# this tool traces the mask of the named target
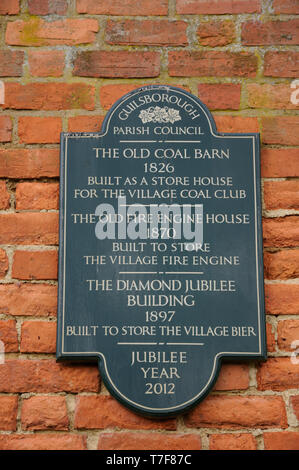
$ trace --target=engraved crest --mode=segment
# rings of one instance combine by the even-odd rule
[[[140,112],[139,117],[142,120],[143,124],[151,122],[158,123],[173,123],[182,119],[181,118],[179,111],[172,108],[155,106],[155,107],[152,106],[147,109]]]

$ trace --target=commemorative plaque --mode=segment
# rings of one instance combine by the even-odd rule
[[[223,360],[266,359],[261,220],[259,134],[226,134],[217,132],[213,118],[206,106],[197,98],[182,89],[169,86],[153,85],[140,88],[124,96],[113,105],[105,119],[100,133],[62,133],[61,144],[60,228],[57,359],[98,361],[102,378],[110,393],[130,409],[148,416],[165,417],[187,411],[206,396],[216,381]]]

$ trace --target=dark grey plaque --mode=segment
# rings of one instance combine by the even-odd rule
[[[57,349],[57,359],[98,360],[103,379],[111,394],[128,407],[143,414],[154,416],[169,416],[188,410],[206,396],[214,384],[223,360],[266,359],[261,222],[259,134],[231,134],[217,133],[213,118],[204,104],[196,97],[179,88],[154,85],[137,89],[118,100],[106,116],[101,133],[62,133],[61,141],[59,303]]]

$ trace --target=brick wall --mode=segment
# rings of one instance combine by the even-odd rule
[[[0,114],[0,312],[0,338],[5,344],[5,362],[0,365],[0,449],[299,449],[299,365],[291,358],[295,341],[299,339],[299,224],[299,158],[298,93],[296,103],[291,103],[291,82],[299,76],[299,4],[297,0],[0,0],[0,78],[5,84],[5,97]],[[254,362],[223,366],[217,383],[209,397],[184,417],[155,421],[137,416],[118,404],[107,392],[101,383],[96,366],[59,364],[55,362],[58,227],[59,137],[60,131],[98,131],[107,110],[116,99],[139,85],[165,83],[183,87],[201,98],[212,111],[220,132],[261,132],[262,148],[265,284],[269,360],[261,365]]]

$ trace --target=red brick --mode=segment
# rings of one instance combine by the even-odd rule
[[[24,52],[22,51],[0,50],[0,77],[17,77],[22,76],[23,70]]]
[[[299,1],[297,0],[274,0],[273,3],[273,7],[275,14],[299,14]]]
[[[168,0],[143,0],[141,3],[140,0],[124,0],[121,2],[118,0],[111,0],[108,2],[105,0],[77,0],[77,13],[83,13],[105,15],[145,16],[158,15],[168,15]]]
[[[20,142],[29,144],[40,143],[60,143],[60,134],[62,131],[62,123],[61,118],[57,117],[41,117],[25,116],[19,118],[18,130],[19,138]]]
[[[4,364],[0,364],[0,391],[6,393],[35,393],[51,393],[66,392],[70,393],[91,392],[97,392],[99,388],[99,383],[98,369],[97,365],[59,364],[54,360],[41,360],[17,359],[15,360],[7,360]]]
[[[285,432],[272,432],[264,433],[264,442],[265,450],[284,450],[282,451],[291,450],[299,450],[299,432],[283,431]]]
[[[237,133],[248,132],[259,132],[259,127],[257,118],[253,117],[234,116],[226,115],[214,115],[214,117],[217,129],[218,132],[231,133]]]
[[[18,352],[18,334],[16,328],[16,322],[13,320],[0,320],[0,339],[4,344],[4,351],[5,353],[12,352]]]
[[[262,139],[263,143],[269,144],[292,145],[299,145],[299,135],[298,131],[299,123],[299,116],[268,116],[266,117],[262,117]]]
[[[276,343],[275,340],[275,333],[273,325],[269,323],[267,323],[266,326],[266,333],[267,347],[267,351],[270,352],[274,352]]]
[[[19,12],[19,0],[1,0],[0,9],[0,14],[3,15],[7,15],[5,14],[11,15],[18,14]]]
[[[18,400],[18,396],[0,396],[0,429],[7,431],[16,431],[17,422]]]
[[[299,320],[285,320],[279,322],[277,327],[278,337],[278,346],[280,350],[294,351],[294,344],[292,347],[292,343],[297,340],[299,341]],[[299,342],[298,344],[299,347]]]
[[[65,397],[61,396],[33,396],[24,400],[23,399],[21,416],[22,428],[25,430],[68,430],[69,421],[68,418]]]
[[[266,396],[248,396],[244,397],[238,396],[227,396],[221,395],[219,396],[211,396],[207,398],[198,406],[191,411],[185,418],[185,422],[188,427],[206,427],[230,429],[247,427],[256,428],[263,428],[276,427],[287,428],[287,420],[284,402],[282,397]]]
[[[265,206],[267,210],[284,209],[299,209],[299,181],[287,181],[264,181],[264,196]]]
[[[298,77],[299,71],[299,52],[293,51],[266,51],[264,59],[264,76],[281,77]]]
[[[154,420],[140,416],[119,404],[116,400],[109,395],[101,395],[99,396],[82,396],[78,398],[76,408],[74,428],[97,429],[102,429],[114,427],[129,429],[142,429],[146,430],[151,429],[161,429],[176,430],[176,419],[158,420]]]
[[[297,45],[299,41],[299,20],[295,19],[296,20],[278,21],[268,21],[263,23],[256,21],[247,22],[242,24],[242,35],[241,39],[243,44],[248,45],[283,45],[287,44],[293,45]]]
[[[18,183],[16,187],[16,191],[15,195],[16,199],[16,210],[45,210],[58,209],[59,203],[59,183],[40,183],[36,182],[32,183],[28,182]]]
[[[51,14],[64,15],[67,11],[67,0],[28,0],[28,10],[31,15],[46,15]]]
[[[298,421],[299,419],[299,396],[298,395],[290,397],[290,401],[292,406],[297,419]]]
[[[58,213],[32,213],[28,212],[26,213],[14,213],[0,214],[0,244],[15,244],[38,245],[42,244],[49,245],[54,245],[58,244]]]
[[[28,451],[37,450],[87,450],[86,443],[86,437],[81,435],[68,434],[64,433],[54,434],[10,434],[0,435],[0,450],[30,450]]]
[[[0,177],[17,179],[28,178],[55,177],[59,176],[59,149],[41,148],[43,149],[29,149],[19,148],[17,149],[0,149]]]
[[[110,44],[131,45],[152,45],[156,46],[161,45],[166,45],[183,46],[188,44],[188,40],[186,34],[187,23],[184,21],[174,21],[162,20],[158,21],[150,20],[130,20],[116,21],[108,20],[106,28],[106,42]]]
[[[33,76],[42,77],[46,77],[50,76],[55,77],[59,77],[63,75],[63,73],[65,62],[65,55],[64,51],[60,50],[34,50],[28,52],[28,59],[30,74]]]
[[[0,278],[1,278],[5,277],[8,270],[9,264],[8,258],[5,250],[1,249],[0,250]]]
[[[266,312],[269,314],[278,315],[282,314],[289,315],[295,315],[299,314],[299,290],[298,285],[294,284],[265,284],[265,294]]]
[[[24,353],[55,353],[56,349],[56,323],[52,322],[40,321],[25,321],[22,325],[20,351]]]
[[[263,232],[264,246],[269,247],[291,247],[298,246],[299,242],[299,220],[298,216],[289,216],[285,217],[264,219],[263,222]]]
[[[73,74],[78,76],[116,78],[132,78],[155,77],[159,75],[160,71],[160,55],[158,52],[148,51],[129,51],[124,50],[120,51],[85,51],[78,54],[74,64],[74,69]]]
[[[292,103],[290,99],[291,95],[291,89],[289,84],[261,84],[253,83],[247,85],[248,99],[248,106],[254,108],[284,109],[295,109],[298,107]]]
[[[0,142],[10,142],[12,139],[12,122],[10,117],[2,115],[1,117],[0,115]]]
[[[198,84],[198,95],[200,99],[205,103],[208,108],[213,110],[218,109],[230,109],[237,110],[240,106],[241,88],[241,84],[204,84]]]
[[[261,171],[262,177],[266,177],[270,178],[275,177],[294,177],[299,176],[299,149],[297,148],[278,149],[274,148],[263,148],[261,152]]]
[[[80,116],[69,117],[68,122],[68,131],[71,132],[99,132],[101,129],[102,123],[104,119],[104,116],[100,115],[83,116],[79,115]]]
[[[95,94],[95,88],[82,83],[75,83],[71,84],[50,82],[52,83],[30,83],[26,85],[11,82],[6,84],[5,95],[5,101],[4,108],[19,109],[42,110],[50,110],[81,109],[93,110],[95,106],[94,96]]]
[[[177,14],[231,14],[250,13],[261,12],[260,0],[212,0],[177,0]]]
[[[248,365],[244,364],[241,365],[237,364],[222,364],[220,371],[219,376],[213,389],[218,391],[235,390],[246,390],[249,386],[249,369]]]
[[[57,286],[45,284],[0,284],[0,312],[3,314],[19,316],[40,316],[44,317],[51,316],[55,316],[57,311]]]
[[[235,27],[233,22],[229,20],[223,21],[217,21],[201,22],[199,27],[197,31],[198,40],[202,46],[208,46],[212,47],[219,46],[224,46],[231,43],[235,40]]]
[[[43,46],[66,45],[72,46],[82,44],[95,42],[96,34],[98,30],[98,21],[94,19],[67,19],[48,22],[38,17],[34,17],[26,21],[20,20],[8,23],[7,26],[5,39],[7,44],[21,46]]]
[[[256,450],[257,447],[255,437],[251,434],[244,433],[240,434],[212,434],[209,439],[210,443],[209,448],[211,450]]]
[[[177,434],[173,435],[168,433],[128,433],[124,432],[120,433],[110,433],[102,433],[99,438],[98,446],[98,450],[169,450],[173,451],[180,450],[201,450],[201,437],[197,434]]]
[[[268,252],[264,253],[264,272],[265,278],[270,279],[290,279],[299,277],[299,249],[291,249],[289,250],[280,251],[272,253]]]
[[[39,279],[37,280],[57,279],[58,259],[58,251],[21,251],[17,250],[14,254],[12,270],[12,277],[19,279],[26,280]]]
[[[257,58],[254,54],[246,52],[212,51],[169,51],[169,76],[216,76],[228,77],[232,76],[249,77],[255,77],[257,68]]]
[[[299,385],[299,369],[298,364],[293,364],[290,357],[284,357],[280,358],[268,358],[267,362],[260,364],[257,375],[258,389],[261,390],[270,390],[281,391],[289,389],[297,389]]]
[[[8,209],[10,206],[10,196],[7,190],[5,181],[0,181],[0,209],[3,210]]]

